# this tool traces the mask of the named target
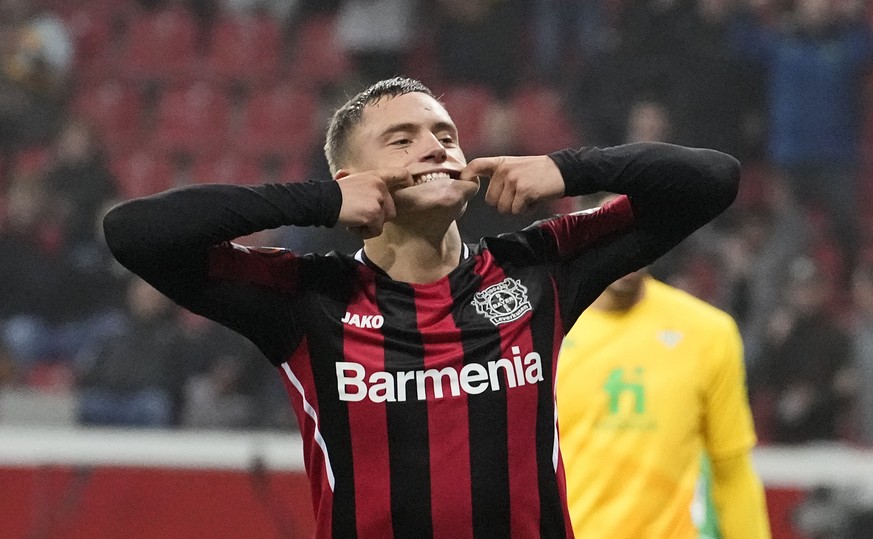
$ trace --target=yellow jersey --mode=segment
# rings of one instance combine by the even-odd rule
[[[560,441],[566,474],[568,502],[576,538],[643,539],[696,538],[706,509],[696,495],[703,451],[715,459],[750,450],[756,441],[747,395],[741,341],[736,324],[729,315],[684,292],[646,276],[643,299],[626,312],[609,312],[590,308],[583,313],[565,339],[558,364],[557,393]]]

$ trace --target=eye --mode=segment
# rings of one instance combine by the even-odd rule
[[[399,146],[404,146],[410,144],[411,144],[411,139],[407,138],[400,138],[393,140],[389,143],[390,145]]]
[[[453,136],[449,135],[445,135],[440,137],[440,142],[445,145],[453,145],[455,144],[455,140]]]

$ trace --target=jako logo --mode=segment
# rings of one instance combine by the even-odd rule
[[[373,402],[404,402],[408,400],[426,400],[429,392],[436,399],[444,398],[447,384],[449,395],[458,396],[462,390],[468,394],[480,394],[487,390],[496,391],[501,388],[501,379],[510,388],[543,381],[541,356],[535,352],[527,353],[522,360],[518,346],[511,348],[513,355],[512,360],[504,358],[484,364],[474,363],[466,365],[459,371],[452,367],[413,371],[400,371],[393,373],[382,371],[373,372],[365,381],[366,372],[363,365],[353,362],[337,362],[336,367],[339,400],[357,402],[368,398]]]
[[[347,312],[341,321],[342,323],[361,328],[381,328],[384,322],[383,316],[379,315],[364,315],[352,314]]]

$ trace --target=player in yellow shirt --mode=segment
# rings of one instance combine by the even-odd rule
[[[729,315],[684,292],[657,281],[642,270],[616,281],[583,313],[565,339],[558,368],[557,391],[560,440],[566,470],[568,501],[576,538],[644,539],[695,538],[712,535],[703,529],[706,512],[701,473],[704,454],[708,454],[712,472],[710,481],[720,535],[725,539],[769,539],[770,533],[762,485],[752,465],[750,451],[756,442],[746,391],[741,339],[736,324]]]

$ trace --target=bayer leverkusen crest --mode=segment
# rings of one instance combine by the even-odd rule
[[[525,313],[532,309],[527,296],[527,289],[518,279],[506,278],[500,283],[491,286],[475,294],[472,302],[477,312],[490,320],[495,326],[518,320]]]

